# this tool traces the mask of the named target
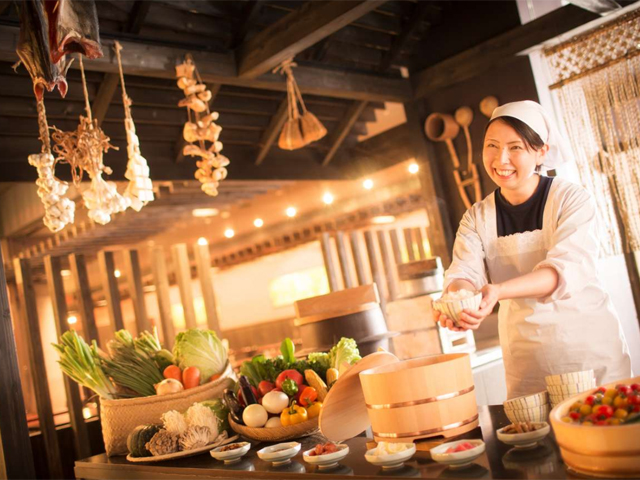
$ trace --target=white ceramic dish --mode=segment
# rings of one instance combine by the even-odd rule
[[[451,468],[463,468],[471,465],[475,459],[482,455],[485,451],[485,443],[481,440],[457,440],[459,441],[448,442],[433,448],[430,451],[431,456],[434,461],[447,465]],[[448,449],[459,445],[466,442],[476,445],[474,448],[460,452],[447,453]]]
[[[241,457],[245,455],[251,448],[251,444],[248,442],[237,442],[242,446],[238,448],[231,450],[225,451],[221,451],[224,447],[218,447],[210,451],[211,456],[216,459],[222,461],[226,464],[230,464],[235,463],[240,461]]]
[[[545,382],[548,386],[555,385],[559,386],[560,385],[575,384],[579,383],[588,384],[595,384],[594,370],[588,370],[586,371],[581,371],[564,374],[554,375],[550,375],[545,377]]]
[[[382,467],[384,469],[393,469],[402,467],[406,461],[407,461],[415,454],[416,450],[415,444],[412,444],[412,446],[406,450],[392,454],[380,455],[375,455],[376,448],[368,450],[365,455],[365,459],[371,464]]]
[[[539,407],[535,407],[523,410],[511,410],[505,409],[505,413],[507,417],[512,423],[521,422],[533,422],[538,423],[547,421],[551,410],[551,406],[548,403]]]
[[[527,395],[507,400],[503,404],[505,410],[523,410],[538,407],[549,403],[548,400],[548,395],[547,391],[543,391],[538,393],[530,395]]]
[[[338,465],[339,461],[345,458],[349,452],[349,447],[346,445],[337,445],[338,451],[333,453],[316,456],[309,455],[316,449],[311,449],[303,453],[303,458],[307,463],[318,466],[319,469],[325,469],[332,468]]]
[[[507,427],[497,430],[497,438],[504,443],[519,449],[524,449],[533,448],[550,433],[550,425],[546,422],[540,422],[541,427],[532,432],[520,433],[510,434],[512,433],[504,433],[504,431]]]
[[[283,465],[289,463],[293,457],[297,455],[301,448],[301,444],[297,442],[286,442],[263,448],[257,452],[258,457],[263,460],[271,463],[275,466]]]

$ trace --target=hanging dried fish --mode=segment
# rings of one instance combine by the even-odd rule
[[[188,119],[183,129],[183,138],[190,143],[183,148],[183,155],[201,157],[196,163],[198,169],[194,176],[202,183],[201,188],[205,193],[211,196],[217,196],[219,182],[226,178],[228,172],[225,167],[230,163],[228,158],[220,153],[224,146],[219,140],[222,128],[214,122],[219,118],[218,112],[210,112],[208,103],[213,96],[199,76],[194,61],[189,54],[183,63],[176,66],[177,82],[178,87],[184,91],[186,98],[179,102],[179,106],[187,107]],[[211,144],[208,148],[206,142]]]
[[[49,34],[51,45],[51,58],[55,64],[65,55],[69,53],[80,53],[90,59],[101,58],[103,53],[99,37],[99,26],[96,6],[94,0],[45,0],[49,23]]]
[[[125,177],[130,181],[124,193],[124,197],[130,200],[131,209],[138,211],[149,202],[154,200],[153,188],[150,176],[150,170],[147,161],[141,154],[139,141],[130,109],[132,102],[130,98],[126,93],[120,53],[122,49],[120,43],[116,41],[114,46],[116,52],[119,68],[125,117],[125,127],[127,138],[127,146],[128,162]]]

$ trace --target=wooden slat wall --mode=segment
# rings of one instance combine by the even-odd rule
[[[156,288],[156,293],[162,329],[164,345],[168,349],[172,349],[175,336],[175,331],[171,309],[171,305],[169,285],[169,280],[165,258],[165,253],[163,248],[158,246],[151,249],[151,263],[154,281]]]
[[[396,281],[395,272],[394,273],[396,267],[393,261],[390,247],[388,243],[386,232],[380,229],[377,233],[377,237],[385,273],[386,284],[389,295],[389,301],[395,300],[398,296],[398,285]]]
[[[59,447],[53,415],[41,338],[35,293],[33,287],[30,264],[29,259],[14,259],[14,268],[21,307],[21,313],[22,321],[28,325],[27,333],[29,345],[29,355],[33,373],[34,388],[37,401],[37,407],[40,426],[46,447],[46,454],[50,477],[55,478],[64,478]]]
[[[186,327],[189,328],[197,328],[197,323],[193,299],[193,295],[191,285],[191,273],[187,248],[186,244],[177,244],[172,246],[172,252],[174,267],[181,297]]]
[[[397,229],[391,229],[389,232],[389,238],[390,236],[392,250],[396,264],[399,265],[403,263],[402,254],[399,237]]]
[[[329,284],[330,291],[334,292],[339,290],[337,271],[333,258],[331,246],[331,241],[329,233],[325,232],[321,236],[321,245],[323,256],[325,268]]]
[[[127,250],[123,252],[124,258],[124,267],[128,288],[129,294],[133,304],[135,318],[138,335],[145,331],[151,331],[151,324],[148,318],[145,303],[142,278],[138,250]]]
[[[0,443],[1,447],[0,460],[0,478],[35,478],[34,462],[30,442],[25,412],[25,405],[21,387],[20,370],[18,363],[14,333],[12,325],[2,251],[0,248],[0,350],[2,354],[0,358],[0,402],[2,406],[2,415],[0,415]]]
[[[367,281],[365,270],[362,250],[360,236],[358,231],[352,231],[350,235],[350,239],[352,254],[354,261],[356,270],[357,280],[359,285],[365,285]]]
[[[375,237],[373,231],[365,231],[364,233],[367,252],[373,280],[377,285],[380,298],[381,306],[384,312],[386,302],[384,291],[384,279],[378,260],[375,244]]]
[[[124,329],[124,325],[120,301],[120,295],[117,280],[115,276],[115,265],[113,252],[101,251],[98,254],[98,258],[101,280],[107,302],[107,309],[111,324],[114,332],[119,330]]]
[[[79,385],[64,374],[64,384],[71,425],[74,432],[74,443],[76,451],[76,458],[86,458],[90,456],[91,452],[88,433],[85,420],[83,416],[83,404],[80,396]],[[58,338],[68,329],[68,325],[67,320],[68,314],[61,270],[61,261],[60,257],[45,256],[44,262],[49,294],[52,300],[53,312],[55,320],[56,331]]]
[[[84,255],[71,254],[69,258],[71,268],[72,276],[76,289],[82,328],[85,338],[89,342],[93,340],[99,341],[99,337],[94,314],[94,307],[91,295],[91,290],[89,282],[85,258]]]
[[[217,310],[216,298],[212,279],[211,266],[211,258],[208,244],[204,245],[196,244],[194,247],[197,270],[201,287],[207,319],[208,328],[214,331],[219,335],[221,334]]]
[[[418,248],[419,255],[419,259],[426,259],[427,257],[423,242],[423,240],[422,231],[420,227],[414,227],[413,230],[413,238],[414,238]]]
[[[413,244],[413,236],[411,228],[404,228],[404,235],[405,243],[408,255],[408,262],[412,262],[416,260],[416,257]]]
[[[345,242],[345,235],[341,230],[336,233],[336,243],[339,261],[345,288],[352,288],[356,286],[352,276],[346,247]]]

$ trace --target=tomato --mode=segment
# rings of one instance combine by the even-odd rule
[[[258,389],[261,396],[265,395],[274,389],[274,387],[275,387],[273,383],[265,380],[262,380],[258,385]]]
[[[614,413],[614,409],[609,405],[601,405],[595,409],[596,414],[600,420],[601,417],[608,418],[612,417]]]
[[[604,387],[600,387],[593,393],[604,393],[602,394],[606,393],[607,389]]]
[[[609,396],[606,396],[602,398],[602,405],[612,405],[614,400],[613,397]]]
[[[184,369],[183,374],[183,380],[184,388],[188,389],[196,387],[200,385],[200,378],[201,374],[199,368],[191,366]]]
[[[586,397],[585,402],[587,405],[593,406],[595,402],[595,396],[593,395],[588,395],[590,396]]]
[[[636,392],[640,391],[640,384],[635,383],[630,386],[630,388],[635,392]]]
[[[618,391],[615,389],[606,389],[604,393],[604,396],[607,397],[615,397],[617,394],[618,396]],[[599,391],[604,388],[602,386],[601,388],[597,390]]]
[[[629,405],[633,405],[635,406],[640,405],[640,395],[631,395],[627,397],[627,404]]]
[[[580,413],[576,412],[570,412],[569,417],[573,420],[579,420],[580,418]]]
[[[592,412],[592,407],[589,405],[582,405],[580,408],[580,412],[583,416],[587,416],[591,414]]]
[[[631,388],[625,385],[622,385],[617,387],[618,392],[623,395],[628,395],[628,393],[630,393]]]
[[[171,378],[175,379],[182,383],[182,372],[178,366],[174,365],[169,365],[164,369],[163,373],[164,379]]]
[[[279,374],[276,380],[276,387],[282,388],[282,384],[286,379],[290,378],[296,382],[300,391],[302,386],[304,382],[304,378],[297,370],[291,369],[287,369],[289,370],[285,370]]]

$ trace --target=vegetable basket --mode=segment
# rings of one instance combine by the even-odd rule
[[[127,443],[127,436],[137,425],[161,423],[161,415],[168,411],[175,410],[182,412],[188,409],[193,403],[222,397],[223,389],[230,388],[237,379],[231,366],[228,362],[220,378],[205,384],[173,394],[151,396],[126,399],[101,399],[101,410],[100,415],[105,448],[107,456],[124,455],[128,454]]]
[[[318,430],[318,417],[306,421],[295,425],[266,428],[253,428],[238,424],[229,415],[229,422],[232,429],[237,433],[248,439],[267,442],[277,442],[289,440],[315,434]]]

